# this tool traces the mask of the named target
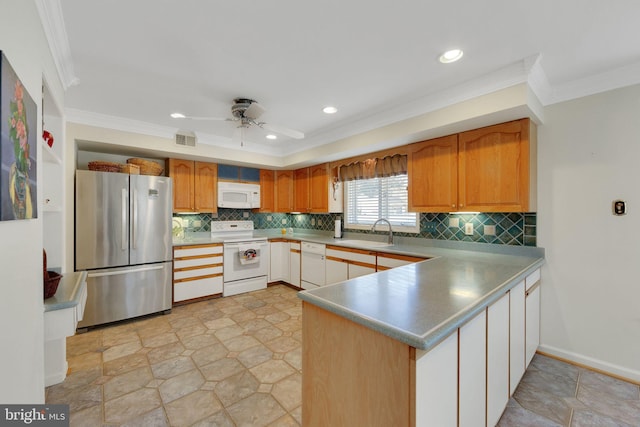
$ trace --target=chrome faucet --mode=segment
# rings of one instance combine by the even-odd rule
[[[393,244],[393,235],[392,226],[390,222],[386,219],[385,218],[381,218],[377,220],[376,220],[372,226],[370,231],[375,231],[375,229],[376,225],[380,222],[385,222],[388,224],[389,230],[388,242],[389,244]]]

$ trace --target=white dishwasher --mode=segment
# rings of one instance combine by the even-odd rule
[[[301,287],[304,289],[311,289],[326,285],[325,284],[325,245],[323,244],[302,241],[301,246]]]

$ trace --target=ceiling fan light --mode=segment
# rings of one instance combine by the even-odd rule
[[[445,52],[439,57],[439,61],[442,63],[451,63],[456,61],[463,57],[463,51],[459,49],[453,49]]]
[[[181,119],[187,117],[184,114],[175,112],[173,113],[172,113],[169,115],[173,118],[179,118]]]
[[[337,108],[332,106],[325,106],[322,111],[327,114],[333,114],[337,112]]]
[[[268,134],[267,133],[266,138],[270,140],[274,140],[277,139],[277,136],[273,134]]]

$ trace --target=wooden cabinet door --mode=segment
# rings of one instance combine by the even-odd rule
[[[309,168],[302,168],[294,171],[294,185],[295,189],[294,194],[294,203],[293,210],[296,212],[309,212]]]
[[[185,160],[175,159],[168,159],[167,162],[169,174],[173,181],[173,212],[193,212],[195,208],[194,177],[194,162]]]
[[[328,164],[325,163],[309,167],[309,211],[313,213],[329,213],[329,173]]]
[[[529,211],[530,162],[529,119],[515,121],[465,132],[459,134],[458,210],[488,212],[525,212]]]
[[[213,163],[199,162],[195,162],[194,191],[194,200],[195,210],[198,212],[212,213],[217,212],[217,164]]]
[[[261,199],[260,208],[257,210],[260,212],[275,212],[275,172],[271,170],[260,169],[260,191]]]
[[[285,213],[292,212],[294,207],[294,179],[292,170],[285,170],[281,171],[276,171],[275,176],[275,207],[274,211]]]
[[[457,134],[410,145],[408,164],[408,175],[409,179],[408,194],[409,211],[416,212],[449,212],[457,210],[458,196],[458,143]]]

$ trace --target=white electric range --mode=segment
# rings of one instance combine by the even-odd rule
[[[269,264],[269,249],[267,237],[254,237],[254,225],[252,221],[211,221],[211,238],[221,239],[223,243],[223,259],[224,263],[223,270],[223,297],[266,288]]]

